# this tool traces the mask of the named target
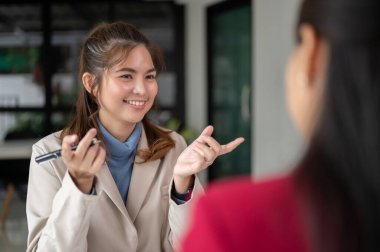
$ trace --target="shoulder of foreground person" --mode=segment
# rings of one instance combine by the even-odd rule
[[[192,251],[192,249],[205,249],[205,247],[199,247],[195,248],[194,246],[208,246],[208,244],[218,244],[219,249],[214,250],[210,247],[211,251],[237,251],[242,249],[246,251],[306,251],[305,239],[295,191],[293,185],[293,178],[290,176],[285,176],[259,181],[253,181],[248,177],[241,177],[218,182],[210,184],[206,190],[206,194],[199,199],[196,205],[193,222],[188,235],[184,242],[185,251]],[[196,239],[202,240],[202,243],[197,243]]]
[[[293,188],[292,186],[293,176],[288,176],[274,177],[266,179],[260,180],[255,180],[251,177],[247,176],[240,176],[234,178],[219,180],[221,181],[212,182],[207,186],[206,190],[207,194],[206,197],[210,198],[227,197],[231,196],[235,200],[239,200],[241,196],[244,200],[249,195],[255,196],[255,200],[268,200],[267,196],[276,197],[278,191],[289,190]]]
[[[287,176],[275,177],[268,179],[256,181],[248,177],[239,177],[227,180],[212,183],[207,187],[205,196],[201,200],[200,204],[211,207],[217,211],[221,218],[226,218],[231,214],[236,215],[236,219],[244,219],[249,218],[253,221],[261,221],[260,218],[282,217],[286,218],[283,213],[294,211],[298,202],[293,176]]]

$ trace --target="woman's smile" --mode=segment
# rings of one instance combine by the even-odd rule
[[[146,101],[147,100],[129,100],[125,99],[122,101],[131,107],[135,109],[143,109],[145,107]]]

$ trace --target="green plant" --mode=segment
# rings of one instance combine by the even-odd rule
[[[195,130],[191,128],[187,127],[181,127],[181,123],[179,119],[173,117],[166,122],[165,127],[172,130],[177,132],[184,137],[185,141],[189,144],[193,141],[195,140],[198,135],[198,132]]]

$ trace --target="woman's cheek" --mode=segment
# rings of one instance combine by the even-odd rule
[[[157,96],[158,92],[158,85],[156,81],[152,86],[151,88],[152,88],[151,92],[151,96],[154,100],[156,96]]]

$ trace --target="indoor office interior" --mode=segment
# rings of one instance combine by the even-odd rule
[[[81,44],[89,30],[99,22],[126,21],[136,26],[153,42],[161,48],[167,69],[158,76],[157,109],[150,112],[149,117],[155,123],[179,132],[189,144],[198,136],[204,127],[210,124],[216,127],[213,134],[222,144],[242,135],[246,141],[233,152],[217,159],[210,168],[199,175],[204,186],[211,182],[247,174],[260,177],[286,171],[285,162],[291,167],[292,157],[296,157],[302,148],[301,140],[294,130],[286,112],[283,82],[284,67],[294,41],[292,34],[298,4],[298,0],[279,1],[273,0],[232,0],[110,1],[21,1],[13,0],[0,2],[0,212],[0,251],[25,251],[27,232],[25,205],[30,158],[32,144],[48,134],[62,129],[70,119],[81,84],[78,77],[78,57]]]

